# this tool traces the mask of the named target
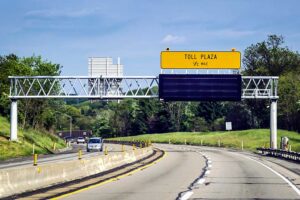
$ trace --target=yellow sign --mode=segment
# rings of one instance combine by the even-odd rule
[[[225,51],[221,52],[217,51],[161,51],[161,68],[164,69],[240,69],[241,65],[241,53],[237,51]]]

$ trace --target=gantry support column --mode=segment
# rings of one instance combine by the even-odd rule
[[[270,148],[273,149],[277,149],[277,99],[271,99],[270,114]]]
[[[15,99],[11,99],[11,108],[10,125],[10,140],[13,141],[17,141],[18,137],[17,139],[18,123],[18,115],[17,100]]]

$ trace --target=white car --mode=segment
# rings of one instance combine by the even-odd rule
[[[82,143],[84,144],[85,143],[85,139],[82,137],[78,137],[77,140],[77,144]]]
[[[90,138],[87,144],[87,152],[94,151],[103,151],[103,141],[101,137],[94,137]]]

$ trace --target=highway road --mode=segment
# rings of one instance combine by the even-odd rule
[[[106,200],[111,199],[134,200],[139,199],[148,200],[189,199],[300,199],[300,192],[296,185],[285,178],[285,173],[289,176],[293,176],[293,182],[299,185],[300,181],[299,175],[293,173],[279,166],[266,161],[262,161],[259,157],[252,154],[215,148],[172,145],[155,145],[167,152],[163,159],[162,159],[154,165],[121,178],[116,181],[111,181],[96,187],[84,189],[61,197],[61,199],[104,199]]]
[[[73,148],[74,149],[68,152],[57,154],[39,155],[38,162],[40,164],[62,161],[79,159],[78,158],[78,150],[82,148],[82,158],[90,157],[100,155],[104,153],[102,152],[86,152],[86,144],[72,144]],[[0,169],[10,168],[13,167],[28,166],[33,164],[33,160],[32,157],[24,157],[26,158],[16,159],[12,159],[8,161],[4,161],[0,162]],[[107,146],[107,148],[110,153],[119,152],[121,151],[121,146],[116,144],[104,144],[104,147]],[[123,146],[127,149],[132,148],[129,146]]]

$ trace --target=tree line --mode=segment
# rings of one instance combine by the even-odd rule
[[[232,122],[233,129],[238,130],[254,128],[268,128],[270,113],[268,100],[244,100],[240,102],[163,102],[156,99],[145,99],[137,100],[131,99],[118,101],[96,101],[44,99],[24,99],[19,101],[19,127],[24,128],[30,128],[46,130],[53,133],[62,130],[68,130],[70,120],[63,114],[72,115],[73,129],[92,130],[95,135],[107,137],[126,136],[147,133],[160,133],[176,131],[213,131],[224,130],[226,121]],[[278,106],[278,127],[283,129],[292,130],[300,132],[300,126],[298,122],[300,118],[300,56],[297,51],[293,51],[284,45],[284,40],[282,36],[270,35],[266,40],[252,45],[245,49],[243,57],[243,66],[242,75],[257,76],[279,76],[278,93],[279,97]],[[9,84],[8,76],[17,75],[46,75],[55,76],[60,75],[62,66],[43,59],[41,56],[21,57],[11,54],[0,57],[0,114],[9,118],[10,102],[8,98],[9,90]]]

